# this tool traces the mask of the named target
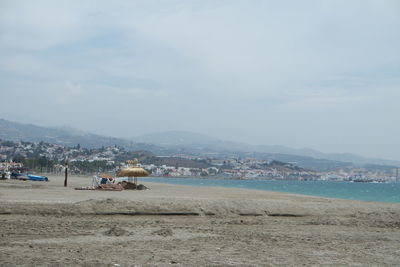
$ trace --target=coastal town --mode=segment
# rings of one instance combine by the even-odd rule
[[[28,170],[39,173],[62,173],[67,160],[70,172],[77,175],[84,175],[105,172],[114,173],[125,166],[128,159],[138,158],[141,166],[148,171],[152,177],[186,177],[232,179],[249,179],[314,181],[318,180],[362,182],[389,182],[400,181],[399,168],[391,168],[371,169],[360,167],[342,168],[334,170],[320,171],[303,168],[294,162],[287,163],[278,161],[253,158],[220,158],[198,157],[184,154],[167,156],[158,156],[146,151],[128,151],[122,147],[112,146],[93,149],[83,148],[79,144],[74,147],[70,147],[54,144],[44,143],[0,141],[0,172],[4,173],[8,170],[24,171]]]

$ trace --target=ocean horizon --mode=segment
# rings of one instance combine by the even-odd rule
[[[145,181],[180,185],[197,186],[205,186],[231,188],[236,188],[251,189],[280,192],[331,198],[357,200],[379,202],[400,203],[400,182],[382,183],[343,182],[341,181],[298,181],[276,180],[239,180],[219,179],[197,178],[171,178],[150,177],[141,179],[140,183]]]

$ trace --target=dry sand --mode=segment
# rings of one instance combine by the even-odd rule
[[[74,187],[89,186],[91,177],[70,177],[68,187],[63,188],[63,177],[50,177],[50,182],[0,180],[0,266],[26,265],[51,266],[79,265],[92,266],[164,266],[168,265],[195,266],[300,266],[304,265],[359,266],[400,266],[400,204],[381,203],[331,199],[253,190],[182,186],[148,183],[143,179],[138,180],[152,189],[143,191],[77,191]]]

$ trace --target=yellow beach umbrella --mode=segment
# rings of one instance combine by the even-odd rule
[[[143,177],[148,176],[148,172],[142,168],[137,166],[139,160],[135,159],[133,160],[128,161],[129,166],[128,167],[121,170],[117,175],[117,176],[122,177],[127,177],[129,178],[134,177],[134,182],[136,186],[137,184],[137,177]]]

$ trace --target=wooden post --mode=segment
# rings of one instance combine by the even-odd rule
[[[64,187],[67,187],[68,171],[68,159],[66,159],[65,164],[65,174]]]

